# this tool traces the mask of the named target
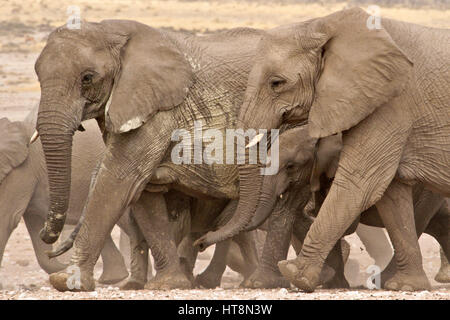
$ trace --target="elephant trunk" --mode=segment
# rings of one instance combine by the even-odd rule
[[[274,190],[273,190],[276,182],[275,180],[275,176],[264,176],[263,184],[255,213],[250,223],[245,227],[244,231],[251,231],[256,229],[265,222],[265,221],[271,214],[276,203],[277,197]]]
[[[199,246],[200,250],[203,250],[210,245],[223,241],[234,236],[245,229],[248,223],[252,220],[254,211],[257,205],[262,179],[259,166],[255,165],[244,165],[239,169],[240,189],[239,193],[240,197],[239,202],[235,213],[228,223],[217,231],[207,233],[208,234],[196,241],[195,245]]]
[[[71,177],[71,161],[73,134],[80,123],[82,119],[73,119],[56,110],[55,104],[50,104],[41,98],[41,103],[38,115],[37,126],[44,152],[48,176],[50,204],[46,222],[43,229],[40,232],[40,236],[43,241],[48,244],[54,243],[59,237],[64,225],[69,204]]]

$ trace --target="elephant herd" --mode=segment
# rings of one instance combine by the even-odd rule
[[[368,28],[366,12],[356,7],[311,20],[267,30],[239,28],[203,36],[152,28],[137,22],[125,20],[105,20],[99,23],[83,22],[78,30],[61,27],[52,32],[34,66],[41,86],[40,104],[22,123],[0,119],[0,262],[8,237],[23,215],[40,266],[50,274],[50,284],[59,291],[94,291],[93,269],[101,254],[105,266],[99,282],[114,283],[123,280],[122,289],[212,288],[219,285],[226,265],[244,276],[241,286],[251,288],[295,287],[310,293],[320,286],[331,288],[349,287],[343,271],[350,249],[343,237],[354,232],[359,223],[386,229],[394,249],[394,256],[381,275],[381,285],[388,290],[426,290],[432,288],[423,268],[418,239],[423,232],[435,237],[441,248],[441,268],[435,279],[442,283],[450,282],[450,210],[446,197],[450,197],[450,30],[436,29],[382,18],[382,28]],[[116,223],[130,240],[130,275],[110,235]],[[194,277],[193,270],[198,253],[215,243],[215,253],[206,271]],[[73,246],[70,269],[53,259]],[[77,225],[71,235],[54,247],[65,224]],[[74,265],[80,271],[78,286],[68,285]],[[148,280],[149,251],[153,257],[156,276]],[[358,233],[369,249],[373,240],[360,228]],[[298,257],[286,260],[291,243]],[[257,148],[259,162],[247,161]],[[267,173],[267,167],[276,167],[276,172]],[[237,133],[229,141],[229,130]]]

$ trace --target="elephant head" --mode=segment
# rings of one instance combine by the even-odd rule
[[[308,129],[308,124],[300,127],[287,130],[280,135],[279,172],[275,175],[270,175],[264,176],[258,205],[252,220],[245,228],[246,231],[254,230],[262,224],[268,218],[276,203],[277,198],[283,198],[283,195],[293,184],[305,190],[300,193],[305,195],[304,204],[310,199],[311,192],[320,192],[323,187],[320,182],[323,177],[327,182],[334,177],[342,145],[341,135],[335,135],[318,140],[309,136]]]
[[[41,96],[37,122],[37,131],[41,139],[48,171],[50,195],[50,206],[46,223],[40,235],[44,242],[52,243],[57,240],[63,227],[69,200],[71,179],[71,154],[73,135],[85,119],[96,118],[106,138],[110,134],[120,134],[138,128],[152,117],[156,112],[173,108],[183,101],[193,80],[190,66],[173,41],[160,31],[136,22],[120,20],[107,20],[99,23],[82,22],[80,29],[70,29],[64,26],[51,33],[46,44],[37,61],[35,67],[41,87]]]
[[[303,191],[295,193],[305,195],[303,205],[305,205],[311,196],[311,191],[316,192],[322,191],[321,181],[324,177],[327,182],[334,177],[342,146],[342,136],[339,134],[324,138],[319,140],[315,138],[310,137],[307,124],[284,131],[279,137],[279,169],[276,175],[267,175],[263,177],[261,191],[254,214],[247,212],[240,212],[240,215],[248,216],[252,217],[251,221],[240,231],[251,231],[263,224],[273,211],[276,205],[280,206],[276,199],[284,205],[294,199],[286,199],[282,197],[289,188],[301,188]],[[211,244],[209,241],[211,233],[197,240],[196,244],[203,248]],[[269,150],[268,157],[272,157],[272,150]]]
[[[311,138],[322,138],[348,130],[369,116],[378,108],[401,93],[411,74],[412,63],[399,48],[385,29],[372,29],[368,27],[369,14],[358,8],[336,12],[328,16],[296,24],[279,27],[269,31],[262,38],[258,46],[254,64],[249,75],[243,104],[239,112],[238,121],[244,129],[270,129],[279,128],[283,123],[308,121]],[[252,218],[261,194],[261,176],[257,168],[249,169],[249,165],[241,165],[239,169],[240,177],[240,202],[235,216],[243,216],[242,210],[251,214],[232,226],[233,230],[229,231],[230,227],[226,225],[214,234],[210,234],[207,243],[211,244],[221,240],[243,228]],[[225,237],[222,231],[227,231]]]
[[[294,183],[303,188],[307,189],[306,194],[309,194],[309,182],[314,159],[315,148],[317,139],[311,138],[308,133],[308,125],[290,129],[282,133],[279,138],[280,147],[279,150],[279,169],[277,174],[264,176],[260,195],[257,208],[251,222],[245,227],[245,231],[250,231],[259,227],[269,216],[273,210],[278,198],[282,199],[284,194],[290,186]],[[269,157],[272,157],[270,150]]]

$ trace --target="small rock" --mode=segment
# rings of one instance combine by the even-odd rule
[[[288,293],[288,290],[285,288],[281,288],[278,292],[279,294],[283,294],[283,295]]]
[[[19,259],[21,260],[17,260],[16,263],[16,264],[20,266],[25,267],[29,265],[29,261],[25,259]]]

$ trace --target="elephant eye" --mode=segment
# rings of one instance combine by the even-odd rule
[[[83,75],[81,80],[83,85],[88,85],[92,83],[93,77],[94,75],[90,73]]]
[[[279,92],[281,88],[282,88],[285,83],[286,85],[286,80],[278,77],[274,77],[269,80],[269,82],[270,88],[275,92]]]

